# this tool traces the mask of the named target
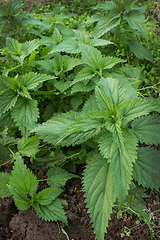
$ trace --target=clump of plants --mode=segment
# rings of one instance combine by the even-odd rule
[[[136,1],[114,1],[100,2],[94,9],[95,14],[90,17],[82,16],[84,24],[75,24],[75,17],[58,6],[51,12],[38,15],[34,14],[31,19],[22,19],[21,24],[25,24],[25,29],[19,24],[10,36],[4,23],[8,18],[3,21],[1,32],[0,69],[0,149],[4,149],[4,154],[0,152],[2,161],[10,154],[13,167],[11,174],[0,172],[0,197],[12,196],[18,209],[25,210],[33,206],[38,216],[45,220],[53,221],[57,220],[62,221],[67,225],[67,219],[62,207],[66,202],[58,198],[67,180],[76,177],[75,168],[77,164],[86,164],[82,180],[85,199],[97,239],[103,240],[106,233],[111,212],[116,209],[120,217],[124,211],[137,215],[150,226],[149,218],[145,210],[145,189],[149,188],[159,190],[160,166],[159,162],[160,152],[153,147],[160,142],[160,116],[158,68],[156,63],[153,71],[154,58],[148,48],[150,41],[150,35],[147,23],[144,17],[144,10],[135,6]],[[37,193],[38,181],[31,169],[47,170],[47,182],[49,187]],[[13,0],[10,6],[16,8],[18,13],[22,14],[20,7],[23,1]],[[30,164],[26,165],[23,157],[29,157]],[[155,49],[149,47],[154,53]]]

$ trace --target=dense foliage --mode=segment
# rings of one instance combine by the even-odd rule
[[[33,206],[38,216],[49,221],[59,220],[67,224],[67,219],[62,206],[66,202],[58,198],[67,180],[73,177],[79,177],[75,173],[76,164],[87,164],[83,176],[83,188],[88,210],[90,214],[97,240],[103,240],[112,210],[116,209],[119,215],[126,209],[131,214],[136,214],[140,217],[150,226],[149,218],[145,210],[145,189],[149,188],[158,190],[160,186],[160,152],[153,147],[160,142],[160,103],[159,58],[158,54],[160,42],[156,34],[156,22],[151,20],[147,22],[144,15],[145,9],[135,5],[136,0],[110,1],[100,2],[91,8],[89,0],[87,7],[92,11],[81,16],[74,14],[74,2],[68,4],[70,12],[60,5],[56,4],[50,13],[26,12],[22,10],[23,0],[13,0],[13,2],[4,4],[0,12],[0,63],[0,155],[2,161],[10,154],[13,167],[11,174],[0,172],[0,197],[12,196],[18,209],[25,210]],[[37,193],[38,181],[31,169],[48,170],[46,181],[50,187]],[[27,157],[31,160],[29,166],[24,163],[23,157]],[[86,3],[82,2],[80,6],[84,9]]]

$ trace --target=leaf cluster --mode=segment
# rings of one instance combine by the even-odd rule
[[[33,205],[33,207],[38,216],[46,221],[56,221],[58,220],[63,222],[68,226],[67,218],[63,209],[62,205],[66,204],[66,201],[61,199],[57,198],[63,190],[59,188],[64,186],[67,180],[73,177],[77,177],[76,175],[68,173],[68,172],[60,168],[51,168],[48,172],[48,178],[47,182],[50,187],[46,188],[42,190],[37,193],[38,183],[37,177],[27,167],[19,153],[15,154],[15,160],[13,168],[11,175],[3,172],[0,173],[0,197],[4,198],[5,197],[13,196],[14,202],[18,209],[22,210],[26,210]],[[23,152],[27,151],[27,147],[23,147]],[[22,147],[22,142],[18,145]]]
[[[159,181],[155,182],[159,176],[160,170],[158,162],[160,154],[158,150],[147,148],[138,148],[138,142],[150,144],[158,144],[160,141],[160,119],[157,113],[147,115],[151,112],[160,111],[154,99],[149,100],[138,97],[135,90],[131,87],[124,87],[117,79],[111,78],[101,78],[98,85],[95,89],[95,94],[87,100],[81,112],[77,112],[71,111],[54,117],[33,130],[37,134],[46,142],[56,145],[65,146],[81,144],[94,138],[94,142],[98,147],[97,153],[89,161],[84,172],[83,182],[88,211],[90,214],[97,239],[104,239],[104,235],[112,210],[117,199],[119,203],[126,201],[126,197],[130,195],[130,191],[134,197],[134,201],[131,205],[132,210],[136,212],[140,206],[139,199],[137,199],[135,185],[133,186],[135,181],[144,188],[159,189]],[[144,217],[148,223],[147,215],[144,212]]]

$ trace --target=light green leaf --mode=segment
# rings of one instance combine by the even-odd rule
[[[64,52],[68,53],[75,54],[80,52],[79,46],[79,42],[77,40],[69,38],[64,39],[58,46],[53,47],[51,52],[49,53],[56,52]]]
[[[103,110],[109,113],[111,113],[113,110],[113,106],[114,106],[110,98],[111,97],[106,96],[104,93],[103,94],[97,86],[95,89],[95,95],[98,105],[99,109],[103,111]]]
[[[160,151],[157,150],[149,147],[144,147],[146,148],[139,148],[138,150],[138,154],[137,159],[134,165],[133,173],[133,177],[138,183],[144,187],[148,188],[155,189],[158,191],[160,187],[160,166],[159,162],[160,156]]]
[[[28,131],[25,125],[23,124],[27,123],[32,125],[36,122],[39,115],[38,113],[37,102],[36,100],[26,99],[19,97],[19,98],[16,103],[16,105],[12,108],[11,115],[14,120],[18,126],[22,133],[24,135],[28,134]]]
[[[10,176],[8,173],[4,172],[0,172],[0,197],[3,198],[10,197],[11,195],[11,194],[10,190],[9,190],[7,185],[9,184],[9,180]]]
[[[151,54],[142,44],[135,40],[133,41],[130,43],[129,42],[129,47],[131,51],[135,54],[135,56],[141,59],[145,59],[144,58],[148,60],[149,61],[154,62],[153,56]]]
[[[117,105],[126,101],[128,101],[128,96],[126,92],[125,88],[121,87],[119,84],[118,80],[117,80],[113,78],[101,78],[100,82],[99,83],[100,89],[105,95],[111,99],[112,103],[114,103],[114,106],[118,106]]]
[[[86,198],[85,202],[87,203],[86,207],[88,208],[88,213],[90,213],[91,221],[93,222],[94,232],[96,235],[96,239],[100,240],[104,240],[104,234],[106,233],[106,229],[108,225],[108,220],[110,219],[110,215],[116,199],[115,191],[115,187],[113,184],[113,178],[109,169],[109,165],[106,159],[103,159],[101,155],[99,154],[98,154],[91,159],[87,165],[85,171],[84,170],[83,183],[84,190],[85,192],[84,197]]]
[[[124,13],[123,17],[128,23],[131,28],[140,32],[146,39],[147,41],[148,39],[148,31],[145,18],[144,14],[140,13],[140,11],[136,10],[130,10],[129,12],[125,12],[125,15]]]
[[[13,196],[14,202],[16,206],[19,210],[27,210],[31,205],[31,200],[27,197],[25,192],[19,189],[13,187],[9,185],[8,187]]]
[[[115,44],[114,43],[107,40],[95,38],[91,43],[91,46],[95,46],[93,47],[100,46],[106,46],[111,44]]]
[[[152,108],[154,104],[149,102],[148,100],[147,102],[147,99],[140,98],[136,98],[131,101],[129,105],[124,108],[123,109],[123,125],[124,125],[129,122],[141,116],[146,115],[151,111],[152,111]]]
[[[55,201],[55,198],[59,196],[63,191],[62,189],[55,188],[49,187],[47,188],[46,188],[41,191],[37,194],[37,199],[38,203],[42,205],[46,205],[50,204],[54,199]]]
[[[82,58],[83,62],[91,67],[96,70],[99,70],[100,68],[99,63],[102,58],[101,52],[97,49],[91,46],[87,45],[81,43],[80,46],[82,53]]]
[[[64,146],[74,145],[82,143],[91,138],[94,136],[98,135],[101,129],[101,120],[99,119],[91,119],[83,114],[70,111],[70,112],[57,116],[38,127],[33,130],[34,131],[45,141],[49,143]]]
[[[30,73],[25,73],[27,74],[23,75],[18,78],[21,84],[28,89],[28,90],[33,89],[38,86],[39,83],[44,82],[48,80],[55,79],[55,77],[53,76],[43,74],[39,74],[32,72],[28,72]]]
[[[37,204],[39,203],[33,204],[33,206],[35,210],[35,211],[39,217],[46,221],[58,221],[56,220],[64,222],[67,226],[68,225],[67,218],[65,215],[65,213],[62,207],[61,200],[57,199],[55,199],[51,204],[45,205]]]
[[[48,178],[47,182],[49,186],[53,187],[54,188],[64,187],[67,181],[72,178],[77,178],[78,176],[71,173],[69,173],[63,169],[62,168],[54,167],[55,168],[50,168],[47,174]]]
[[[137,140],[133,134],[128,132],[123,132],[124,144],[122,145],[121,143],[121,148],[117,146],[117,150],[115,146],[113,147],[112,145],[117,143],[115,142],[111,144],[112,148],[112,150],[110,154],[110,168],[113,179],[114,184],[117,192],[119,201],[123,201],[128,193],[130,186],[132,178],[133,164],[134,163],[137,156],[136,148],[137,146]]]
[[[35,40],[27,41],[22,45],[20,50],[22,51],[20,52],[25,52],[26,57],[27,56],[33,52],[31,51],[33,51],[38,48],[41,42],[41,40],[37,39],[33,39]]]
[[[69,57],[70,56],[63,56],[63,61],[64,59],[63,64],[63,68],[64,72],[70,71],[71,70],[77,66],[82,64],[82,61],[78,59]]]
[[[133,132],[138,139],[141,143],[145,142],[147,145],[148,143],[153,145],[154,144],[158,145],[159,142],[160,144],[160,117],[157,115],[151,115],[149,116],[143,116],[134,120],[132,123],[132,128]]]
[[[103,58],[102,58],[99,63],[102,69],[109,69],[113,67],[115,65],[122,62],[125,62],[125,60],[118,58],[114,57],[110,57],[108,56]]]
[[[63,80],[61,80],[57,81],[54,85],[61,93],[63,93],[68,89],[70,88],[72,81],[68,81],[64,82]]]
[[[82,82],[78,82],[76,83],[72,86],[71,93],[73,94],[77,92],[90,92],[95,88],[95,84],[91,83],[93,82],[90,83],[90,82],[86,85]]]
[[[7,89],[7,90],[1,93],[0,96],[0,116],[5,113],[10,109],[14,107],[17,101],[18,97],[17,93],[11,90],[12,89]]]
[[[7,37],[6,40],[6,49],[9,53],[14,54],[18,54],[19,56],[20,52],[20,49],[22,45],[22,43],[19,43],[16,39]]]
[[[97,9],[100,10],[98,9],[105,11],[111,10],[115,8],[116,7],[116,3],[115,5],[114,1],[104,1],[106,2],[102,2],[98,3],[94,8],[93,6],[93,9]]]
[[[29,193],[27,194],[33,195],[36,191],[38,186],[38,182],[36,176],[28,169],[27,168],[21,156],[17,152],[16,160],[13,167],[12,174],[10,177],[9,181],[9,185],[18,191],[22,190],[25,194]]]
[[[24,156],[30,157],[38,152],[39,144],[39,140],[38,136],[33,136],[29,138],[24,138],[24,137],[20,139],[19,138],[18,145],[18,149],[22,154]]]
[[[112,134],[111,133],[107,131],[108,132],[103,133],[99,140],[98,139],[99,144],[99,148],[100,152],[104,158],[109,159],[111,154],[112,155],[113,155],[112,152],[116,152],[117,150],[117,145],[114,143]]]
[[[72,82],[71,86],[78,82],[83,81],[86,83],[88,82],[88,80],[95,76],[96,73],[95,73],[91,67],[86,67],[82,69],[76,76],[74,81]]]
[[[55,27],[52,37],[55,42],[59,44],[61,42],[62,38],[62,36],[57,28]]]
[[[32,99],[28,91],[24,86],[20,86],[19,90],[17,91],[20,96],[30,99]]]
[[[98,38],[100,37],[109,31],[113,28],[117,26],[120,22],[120,13],[114,9],[107,15],[109,16],[105,16],[101,18],[98,22],[96,26],[95,33],[95,37]]]

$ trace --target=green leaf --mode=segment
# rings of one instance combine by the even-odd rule
[[[69,57],[70,56],[63,56],[64,60],[63,63],[64,61],[64,67],[63,65],[64,72],[70,71],[71,70],[77,66],[82,64],[82,61],[78,59]]]
[[[62,39],[62,36],[57,28],[55,26],[54,31],[52,36],[53,40],[57,43],[60,43]]]
[[[125,60],[118,58],[114,57],[110,57],[108,56],[103,58],[102,58],[99,63],[102,69],[109,69],[113,67],[115,65],[122,62],[127,62]]]
[[[24,51],[26,56],[27,56],[33,52],[31,51],[33,51],[38,48],[41,42],[41,40],[37,39],[33,39],[35,40],[27,41],[24,43],[23,44],[21,47],[21,51],[23,52]]]
[[[64,39],[58,46],[53,47],[51,52],[49,53],[56,52],[64,52],[72,54],[75,54],[80,52],[79,43],[78,41],[70,38],[68,38]]]
[[[116,7],[116,3],[115,5],[114,1],[104,1],[106,2],[102,2],[98,3],[94,8],[93,6],[93,9],[97,9],[100,10],[98,9],[105,11],[114,9]]]
[[[43,74],[39,74],[32,72],[28,72],[30,73],[26,73],[26,74],[19,77],[19,81],[22,85],[28,89],[28,90],[33,89],[39,85],[39,83],[49,80],[56,78],[53,76]]]
[[[99,109],[96,99],[94,95],[90,95],[90,96],[86,102],[85,103],[82,110],[83,112],[98,111],[99,111]]]
[[[18,94],[12,90],[11,89],[7,89],[7,90],[2,92],[0,95],[0,103],[1,101],[0,108],[0,116],[5,113],[10,109],[14,107],[16,103],[18,98]]]
[[[99,83],[100,89],[106,96],[110,98],[112,103],[114,103],[114,106],[116,106],[123,102],[128,101],[128,96],[126,92],[125,88],[121,87],[119,84],[118,80],[117,80],[113,78],[101,78],[100,82]]]
[[[83,62],[91,67],[96,70],[99,70],[100,68],[99,63],[102,58],[101,52],[97,49],[91,46],[87,45],[81,43],[80,46],[82,53],[82,58]]]
[[[9,174],[5,172],[4,174],[4,172],[0,172],[0,197],[3,198],[10,197],[11,195],[11,194],[10,190],[9,190],[7,185],[9,184],[9,180],[10,176]]]
[[[2,75],[0,75],[0,93],[2,93],[5,89],[9,87],[7,84],[8,80],[8,78]]]
[[[39,115],[38,113],[37,102],[36,100],[30,99],[24,99],[21,97],[20,96],[16,103],[14,107],[12,108],[11,115],[14,120],[18,126],[22,133],[22,135],[24,135],[28,134],[29,130],[27,130],[26,125],[25,127],[24,123],[33,125],[36,122]]]
[[[117,145],[115,141],[112,143],[112,150],[110,153],[110,167],[113,180],[118,196],[119,201],[123,201],[128,193],[130,186],[132,178],[133,164],[134,163],[137,156],[136,148],[137,144],[137,140],[133,134],[128,132],[123,132],[124,144],[122,145],[121,143],[121,148],[117,146],[118,147],[114,146],[113,148],[113,144]]]
[[[14,54],[18,54],[19,56],[20,52],[20,49],[22,45],[22,43],[19,43],[16,39],[7,37],[6,40],[6,49],[9,53]]]
[[[98,135],[101,129],[101,120],[97,119],[91,119],[84,115],[80,113],[77,113],[72,111],[65,114],[62,114],[50,120],[38,127],[33,130],[34,131],[45,141],[49,143],[64,146],[74,145],[82,143],[91,138],[94,136]],[[52,129],[53,131],[50,130]]]
[[[158,145],[159,142],[160,144],[160,117],[157,115],[151,115],[149,116],[143,116],[139,118],[134,120],[132,123],[132,128],[133,132],[138,139],[141,143],[145,142],[147,145],[148,143],[153,145],[154,144]]]
[[[70,88],[72,81],[67,81],[65,82],[62,80],[58,81],[53,85],[62,93],[63,93],[68,89]]]
[[[117,150],[117,145],[114,143],[113,138],[111,133],[107,131],[108,132],[103,133],[98,141],[99,145],[99,150],[103,157],[107,159],[111,158],[110,157],[111,154],[112,156],[112,152],[116,152]]]
[[[87,67],[83,68],[76,76],[75,79],[72,83],[71,86],[78,82],[82,81],[86,83],[88,82],[88,80],[95,76],[96,73],[95,73],[91,67]]]
[[[123,117],[124,115],[123,123],[124,125],[130,121],[134,120],[134,119],[139,117],[145,115],[149,114],[150,111],[152,111],[152,106],[153,104],[148,101],[147,100],[147,99],[140,98],[136,98],[131,101],[129,105],[124,108],[123,109]]]
[[[118,80],[119,80],[119,84],[124,88],[127,90],[125,91],[129,93],[128,98],[129,96],[129,100],[133,99],[138,97],[138,95],[136,91],[137,87],[134,85],[138,85],[138,83],[137,78],[133,79],[134,82],[132,84],[132,79],[128,77],[126,77],[125,78],[124,73],[122,75],[114,73],[112,74],[113,78],[114,78]]]
[[[106,46],[111,44],[115,44],[114,43],[107,40],[95,38],[91,43],[91,46],[95,46],[93,47],[100,46]]]
[[[13,196],[14,201],[16,206],[19,210],[27,210],[31,205],[31,200],[27,197],[25,192],[19,189],[13,187],[9,185],[8,187]]]
[[[84,172],[83,181],[84,190],[85,192],[84,197],[86,198],[85,202],[87,203],[86,207],[88,208],[88,212],[90,213],[91,221],[93,222],[94,232],[96,235],[96,239],[100,240],[104,240],[104,233],[106,233],[106,229],[108,225],[108,220],[110,219],[110,215],[116,199],[115,191],[115,187],[113,184],[113,178],[109,169],[109,165],[106,159],[103,159],[101,155],[99,154],[95,156],[94,156],[88,163]]]
[[[49,187],[50,188],[46,188],[41,191],[37,194],[37,199],[38,203],[42,205],[46,205],[50,204],[53,200],[55,200],[56,197],[60,195],[63,191],[64,190],[60,189]]]
[[[23,161],[21,156],[17,152],[16,160],[14,163],[13,169],[12,171],[12,175],[10,176],[9,185],[14,188],[14,190],[18,191],[22,191],[31,195],[35,193],[37,189],[38,185],[38,182],[36,176],[28,169],[27,168]]]
[[[14,11],[19,8],[24,4],[22,0],[13,0],[12,2],[12,6],[11,7],[12,11]]]
[[[80,96],[78,95],[71,98],[71,104],[73,109],[76,110],[77,110],[77,109],[83,102],[83,98]]]
[[[120,22],[120,14],[117,10],[113,9],[108,15],[109,16],[105,16],[101,18],[98,22],[96,26],[95,33],[95,37],[98,38],[100,37],[109,31],[113,28],[117,26]]]
[[[131,214],[136,213],[136,214],[139,218],[143,217],[143,221],[144,221],[148,224],[149,228],[151,227],[150,224],[149,216],[145,211],[144,209],[146,209],[146,202],[142,199],[147,197],[147,196],[144,192],[145,190],[146,189],[141,186],[137,185],[136,188],[133,189],[129,191],[130,194],[134,196],[134,200],[130,203],[130,209],[134,210],[132,211],[128,211],[130,215]]]
[[[148,188],[155,189],[158,191],[160,187],[160,166],[159,162],[160,156],[160,151],[157,150],[149,147],[144,147],[146,148],[139,148],[138,150],[138,154],[137,159],[134,165],[133,177],[138,183],[144,187]]]
[[[67,218],[61,204],[61,200],[57,199],[56,199],[52,201],[53,202],[47,205],[43,205],[36,203],[37,204],[33,204],[33,206],[37,215],[41,218],[46,221],[61,221],[68,225]]]
[[[106,96],[104,93],[103,94],[97,86],[95,89],[95,94],[99,109],[103,111],[103,110],[107,112],[108,114],[112,112],[113,110],[114,105],[113,104],[110,98],[111,97]]]
[[[22,154],[24,156],[30,157],[38,152],[39,146],[39,140],[38,136],[33,136],[29,138],[24,138],[24,137],[20,139],[19,138],[18,145],[18,149]]]
[[[146,39],[147,41],[148,39],[148,31],[145,18],[144,14],[140,13],[140,11],[136,10],[130,10],[129,12],[125,12],[125,15],[124,13],[123,17],[128,23],[131,28],[140,32]]]
[[[135,40],[133,41],[130,43],[129,42],[129,47],[131,51],[135,54],[135,56],[141,59],[145,59],[144,58],[148,60],[149,61],[154,62],[153,56],[151,54],[142,44]]]
[[[95,88],[95,84],[94,84],[91,82],[87,83],[87,86],[85,83],[81,82],[79,82],[75,83],[72,87],[71,92],[71,94],[73,94],[77,92],[90,92]]]
[[[62,168],[54,167],[55,168],[50,168],[47,174],[48,178],[47,182],[49,186],[53,187],[54,188],[64,187],[67,181],[72,178],[76,178],[79,176],[69,173],[63,169]]]
[[[23,97],[30,99],[32,99],[28,91],[24,86],[20,86],[19,90],[17,90],[18,94]]]

